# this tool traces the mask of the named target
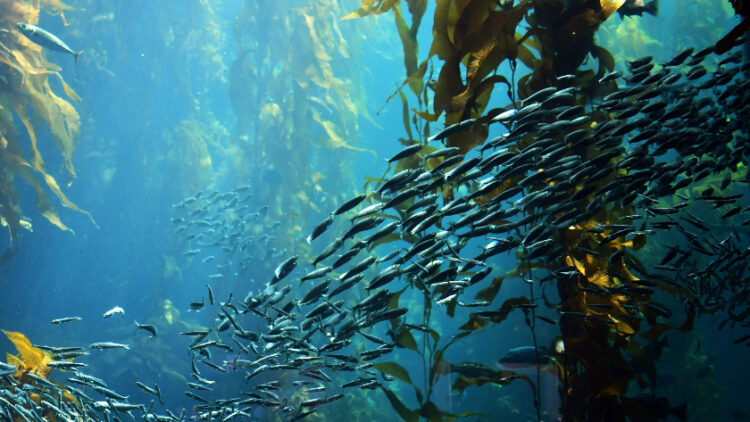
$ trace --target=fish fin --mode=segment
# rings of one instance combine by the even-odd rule
[[[80,50],[74,53],[74,61],[77,65],[77,62],[78,56],[82,54],[83,52],[83,50]]]
[[[652,0],[645,4],[646,12],[654,16],[657,16],[658,10],[658,0]]]

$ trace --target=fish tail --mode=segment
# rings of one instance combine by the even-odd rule
[[[80,50],[74,53],[74,61],[77,65],[77,62],[78,56],[82,54],[83,52],[83,50]]]
[[[658,10],[658,0],[652,0],[645,4],[646,12],[654,16],[657,16]]]
[[[156,391],[159,402],[163,405],[164,404],[162,398],[161,391],[158,385],[159,384],[154,384],[154,390]]]

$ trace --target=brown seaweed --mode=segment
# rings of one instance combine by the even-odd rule
[[[0,131],[2,138],[0,145],[0,159],[5,170],[0,181],[0,221],[8,228],[11,242],[22,227],[31,229],[30,223],[19,206],[20,198],[13,185],[15,176],[19,176],[32,186],[36,197],[36,204],[42,216],[60,229],[71,231],[60,218],[53,203],[47,195],[46,190],[50,191],[63,206],[91,216],[66,197],[56,178],[47,171],[37,143],[38,122],[45,122],[53,141],[63,159],[69,186],[75,176],[72,158],[80,133],[80,118],[71,102],[57,95],[50,86],[49,77],[56,76],[60,81],[66,97],[73,101],[82,101],[73,89],[65,83],[57,67],[46,61],[40,47],[17,32],[7,31],[0,34],[0,62],[3,66],[0,75],[2,90],[0,97]],[[13,1],[0,4],[3,27],[13,27],[16,22],[37,23],[41,5],[22,1]],[[58,0],[42,1],[42,8],[49,7],[65,21],[63,11],[70,8]],[[14,115],[22,122],[25,133],[19,132],[14,123]],[[24,153],[23,144],[28,144],[29,154]]]
[[[7,363],[16,366],[17,370],[13,375],[16,378],[20,378],[27,373],[31,373],[46,379],[53,368],[46,365],[53,360],[52,355],[49,353],[33,346],[27,337],[23,334],[19,332],[11,332],[3,330],[3,332],[6,336],[14,345],[20,354],[16,355],[7,354]]]

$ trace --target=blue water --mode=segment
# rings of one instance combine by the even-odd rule
[[[229,100],[229,69],[237,55],[232,23],[244,3],[240,0],[168,3],[138,0],[116,3],[93,1],[70,2],[82,10],[66,10],[67,28],[57,16],[41,13],[39,25],[63,38],[75,50],[85,50],[76,65],[68,54],[47,51],[47,59],[63,68],[61,75],[83,100],[75,106],[81,117],[81,136],[73,158],[77,177],[64,191],[69,198],[92,215],[97,227],[84,215],[62,207],[53,199],[60,217],[76,234],[59,230],[42,218],[34,204],[33,190],[17,181],[22,208],[32,221],[34,232],[24,232],[14,240],[15,253],[0,277],[0,328],[25,333],[33,343],[61,346],[84,345],[97,341],[117,341],[131,344],[130,351],[90,352],[87,372],[107,379],[110,387],[146,404],[152,398],[134,386],[134,382],[159,383],[170,410],[191,409],[193,403],[183,395],[185,379],[190,380],[189,340],[177,333],[214,323],[212,311],[188,312],[190,302],[206,298],[206,276],[215,272],[213,266],[182,257],[185,249],[169,220],[177,216],[172,206],[199,189],[179,184],[191,173],[187,156],[174,156],[175,128],[186,120],[213,127],[208,148],[212,161],[210,181],[202,186],[224,192],[248,182],[233,174],[232,154],[224,151],[236,138],[236,115]],[[365,177],[381,177],[387,168],[386,158],[403,148],[395,139],[405,137],[399,97],[395,96],[379,115],[375,114],[405,78],[401,48],[390,13],[375,18],[337,22],[345,34],[355,33],[353,26],[367,24],[377,34],[350,42],[358,48],[351,59],[357,67],[353,75],[365,84],[367,119],[360,113],[356,138],[346,140],[355,146],[377,152],[347,152],[334,157],[317,149],[311,172],[326,174],[341,165],[337,160],[344,156],[350,180],[321,182],[322,187],[344,186],[346,191],[335,194],[339,201],[361,191]],[[741,349],[729,348],[734,335],[712,332],[716,321],[701,320],[694,333],[715,369],[716,387],[710,390],[719,397],[723,414],[748,407],[741,401],[750,369]],[[448,377],[435,386],[433,400],[449,412],[471,411],[502,416],[502,420],[534,420],[529,385],[519,382],[507,386],[468,390],[463,395],[451,394]],[[447,357],[452,363],[470,359],[492,365],[507,349],[532,343],[531,336],[520,312],[495,329],[477,334],[467,349],[452,349]],[[660,60],[666,60],[682,48],[670,44],[681,35],[674,9],[674,1],[662,1],[659,18],[645,16],[639,23],[659,43],[649,47]],[[211,282],[218,302],[232,291],[241,292],[261,288],[268,281],[250,271],[240,278]],[[65,176],[60,157],[45,130],[40,129],[40,150],[50,173],[64,186]],[[399,418],[379,391],[359,393],[360,405],[382,420]],[[691,39],[687,44],[703,49],[738,21],[725,11],[712,11],[718,20],[707,24],[722,28]],[[300,213],[298,244],[332,207],[330,203],[320,204],[321,212],[284,209],[285,214]],[[621,18],[613,16],[599,35],[615,53],[629,54],[629,49],[616,46],[630,42],[613,34]],[[417,354],[398,348],[389,358],[409,368],[416,381],[424,376]],[[214,56],[191,31],[199,30],[209,17],[214,23],[211,42],[220,41]],[[430,44],[433,6],[431,2],[420,30],[420,61],[426,54]],[[353,409],[340,405],[320,409],[331,420],[348,420]],[[527,287],[517,279],[503,287],[503,298],[527,294]],[[134,321],[156,325],[160,331],[155,340],[142,331],[134,334]],[[263,186],[251,186],[252,190],[284,191],[272,172]],[[465,318],[442,320],[439,325],[446,334],[455,331]],[[393,387],[409,406],[416,403],[410,386]],[[218,384],[215,396],[233,397],[237,384]],[[553,326],[539,325],[538,335],[545,343],[557,334]],[[48,321],[68,315],[82,316],[83,321],[57,326]],[[102,314],[116,305],[125,308],[125,317],[101,318]],[[516,264],[503,254],[496,264],[506,272]],[[10,342],[0,337],[0,352],[16,353]],[[356,1],[342,1],[341,10],[347,13],[357,7]],[[231,360],[232,354],[215,353],[213,361]],[[675,340],[673,348],[691,346],[688,340]],[[682,11],[700,20],[702,10]],[[260,420],[273,420],[271,414],[255,414]],[[252,209],[273,204],[250,202]],[[507,100],[498,94],[495,105],[500,106]],[[257,22],[270,28],[279,22]],[[57,373],[52,377],[62,381],[66,375]],[[501,420],[495,415],[477,420]],[[415,98],[410,96],[410,107],[416,107]],[[275,142],[267,138],[250,142]],[[332,238],[327,234],[319,247]],[[255,165],[264,158],[253,156]],[[298,0],[289,6],[308,3]],[[60,93],[59,83],[51,84]]]

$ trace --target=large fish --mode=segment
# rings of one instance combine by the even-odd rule
[[[68,45],[53,34],[35,25],[26,23],[19,23],[16,24],[21,33],[33,42],[41,46],[57,51],[69,53],[73,55],[76,63],[79,55],[82,54],[83,50],[75,51],[71,49]]]

